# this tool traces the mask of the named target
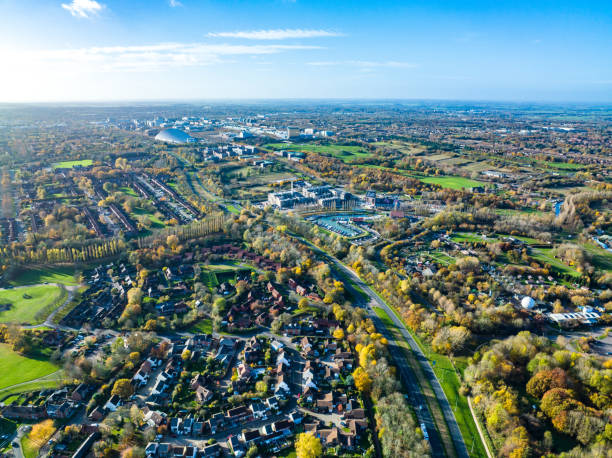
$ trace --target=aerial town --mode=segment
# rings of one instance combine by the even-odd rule
[[[5,107],[0,113],[0,456],[49,457],[373,457],[608,457],[612,446],[612,148],[612,111],[601,109],[595,118],[584,106],[382,103],[375,105],[289,102],[275,106],[251,104]]]

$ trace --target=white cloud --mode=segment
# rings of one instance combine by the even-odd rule
[[[350,60],[345,61],[327,61],[309,62],[308,65],[315,66],[353,66],[365,69],[384,68],[382,67],[391,68],[415,68],[419,66],[413,63],[397,61],[370,61]]]
[[[271,40],[294,39],[305,38],[328,37],[333,37],[342,36],[342,34],[334,31],[307,29],[271,29],[269,30],[241,31],[212,33],[207,34],[212,37],[234,38],[238,38],[256,40]]]
[[[169,6],[175,8],[173,7],[178,7],[183,6],[181,2],[178,0],[169,0]]]
[[[298,50],[322,49],[316,46],[271,44],[267,45],[246,45],[187,43],[161,43],[152,45],[136,46],[91,47],[87,48],[47,50],[17,50],[8,48],[0,51],[4,63],[25,72],[55,72],[66,73],[163,70],[184,67],[204,66],[221,63],[228,63],[227,56],[250,56],[267,55]]]
[[[70,12],[72,16],[78,17],[87,18],[91,15],[95,15],[102,10],[104,6],[95,0],[72,0],[72,2],[68,4],[63,4],[60,6]]]

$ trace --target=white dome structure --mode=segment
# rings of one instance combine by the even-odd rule
[[[198,140],[186,133],[178,129],[171,128],[160,131],[155,137],[155,140],[164,142],[168,143],[179,144],[190,143],[194,143]]]
[[[525,309],[532,309],[534,308],[536,304],[534,299],[528,296],[524,296],[521,302],[521,306]]]

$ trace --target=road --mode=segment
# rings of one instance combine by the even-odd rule
[[[335,257],[321,250],[303,238],[298,237],[302,242],[307,244],[330,263],[346,277],[347,277],[368,296],[369,300],[367,307],[368,313],[375,325],[389,341],[389,351],[395,362],[413,403],[424,408],[416,410],[418,421],[426,425],[433,456],[445,456],[441,440],[430,412],[415,375],[407,360],[401,347],[372,308],[373,305],[383,309],[394,323],[410,346],[420,364],[423,371],[433,389],[446,421],[458,456],[462,458],[468,458],[469,454],[460,430],[451,407],[430,363],[416,342],[402,323],[391,309],[376,293],[351,270]],[[349,283],[347,287],[353,287]]]

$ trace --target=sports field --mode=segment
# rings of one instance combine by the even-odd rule
[[[42,285],[5,290],[0,290],[0,323],[38,324],[43,323],[46,318],[52,311],[51,307],[55,305],[59,306],[61,299],[66,293],[62,288],[52,285]]]
[[[48,375],[58,370],[57,366],[46,360],[40,360],[28,358],[20,355],[12,351],[8,345],[4,344],[0,344],[0,389],[37,379]]]
[[[456,189],[458,190],[463,188],[468,189],[479,186],[484,186],[485,183],[478,181],[458,176],[433,176],[420,179],[423,183],[436,184],[442,186],[443,188]]]

